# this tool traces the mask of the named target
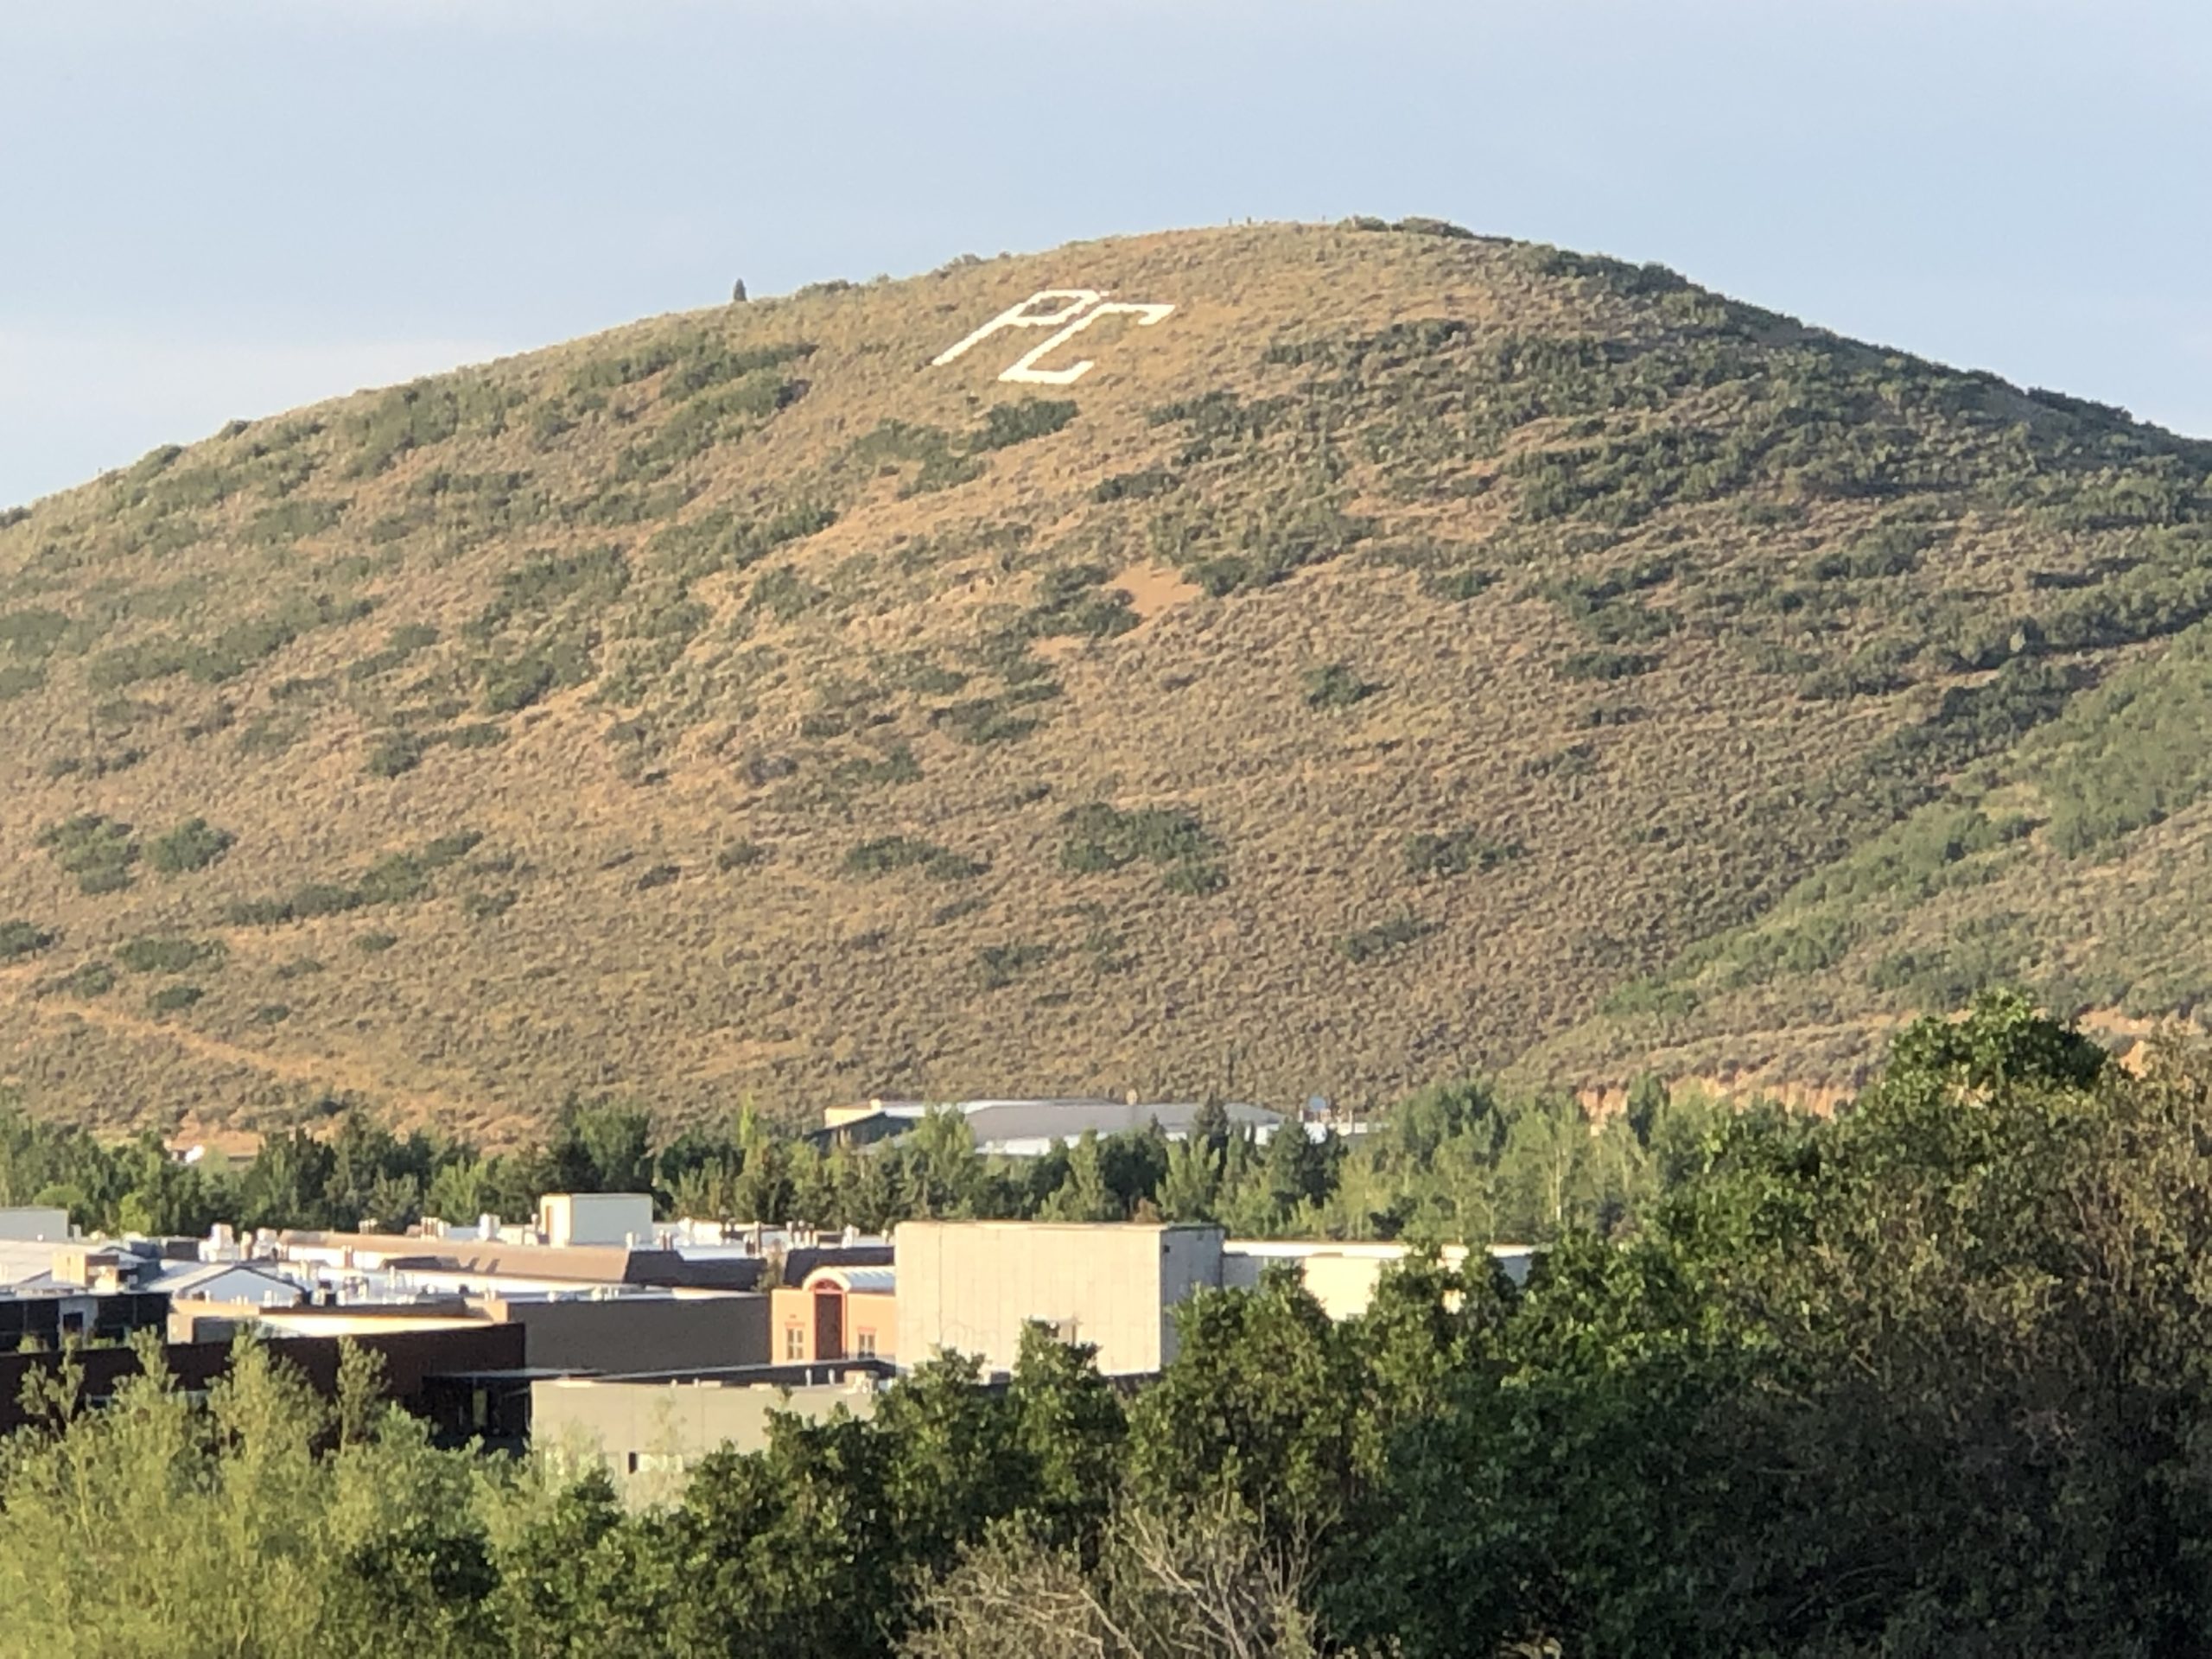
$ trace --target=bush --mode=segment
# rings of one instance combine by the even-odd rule
[[[1448,878],[1475,871],[1486,872],[1522,854],[1520,843],[1495,842],[1470,829],[1445,832],[1425,832],[1408,837],[1404,844],[1404,859],[1408,873],[1417,877]]]
[[[116,957],[126,969],[138,973],[181,974],[202,964],[219,964],[226,956],[226,949],[220,942],[195,940],[179,937],[147,937],[135,938],[117,948]]]
[[[1090,493],[1093,501],[1103,504],[1125,500],[1144,500],[1163,494],[1174,488],[1179,480],[1173,473],[1165,468],[1154,467],[1109,477],[1094,486]]]
[[[500,715],[516,713],[532,706],[555,688],[559,677],[556,665],[547,655],[528,652],[516,659],[490,663],[483,671],[483,707],[487,713]]]
[[[236,925],[267,926],[346,913],[363,907],[407,903],[429,893],[432,874],[461,858],[481,840],[474,831],[461,831],[435,839],[416,852],[388,854],[378,859],[354,883],[307,882],[285,898],[239,900],[226,907],[226,920]]]
[[[1066,427],[1077,415],[1077,404],[1067,400],[1031,399],[1017,403],[995,405],[987,412],[985,427],[970,439],[969,448],[974,453],[996,450],[1058,432]]]
[[[717,853],[715,861],[717,869],[723,872],[753,868],[766,861],[770,850],[761,843],[750,840],[742,839],[728,844]]]
[[[165,986],[153,993],[148,999],[148,1008],[156,1016],[179,1012],[190,1007],[202,999],[204,992],[200,987],[188,982]]]
[[[1224,890],[1229,883],[1227,872],[1217,864],[1187,862],[1173,866],[1161,878],[1162,889],[1179,895],[1198,897],[1208,896]]]
[[[1341,709],[1360,702],[1382,689],[1378,684],[1366,682],[1346,664],[1338,661],[1309,671],[1304,678],[1304,700],[1310,709]]]
[[[482,922],[498,918],[512,909],[518,900],[518,894],[511,889],[495,893],[474,892],[464,896],[461,905],[463,914],[471,921]]]
[[[1116,869],[1139,860],[1161,864],[1203,862],[1215,858],[1220,851],[1219,842],[1205,830],[1198,815],[1185,809],[1164,807],[1122,810],[1103,801],[1071,808],[1061,817],[1065,835],[1059,855],[1063,868],[1079,874]]]
[[[14,961],[47,949],[55,942],[56,935],[24,920],[17,919],[0,924],[0,962]]]
[[[1340,952],[1354,963],[1363,963],[1393,952],[1438,930],[1437,925],[1408,916],[1397,917],[1348,935],[1338,943]]]
[[[1575,680],[1609,682],[1644,674],[1656,666],[1659,658],[1650,654],[1599,650],[1572,653],[1560,660],[1557,671],[1561,678]]]
[[[1039,578],[1037,600],[1026,618],[1025,631],[1039,638],[1073,635],[1105,639],[1132,630],[1141,623],[1129,594],[1119,588],[1099,591],[1109,573],[1097,565],[1079,565],[1046,571]]]
[[[978,747],[1022,739],[1034,732],[1041,722],[1038,718],[1011,713],[1006,699],[985,698],[958,702],[931,711],[931,722],[945,726],[958,740]]]
[[[427,747],[421,736],[410,732],[396,730],[380,734],[372,742],[365,763],[365,770],[372,775],[391,779],[419,767]]]
[[[353,941],[353,949],[363,954],[380,954],[391,949],[398,943],[397,937],[391,932],[378,931],[356,936]]]
[[[114,967],[104,961],[93,960],[80,964],[67,975],[48,982],[41,988],[40,995],[56,994],[82,999],[88,999],[105,995],[113,988],[118,978]]]
[[[130,824],[94,814],[81,814],[44,829],[36,841],[64,871],[76,877],[82,893],[98,894],[118,891],[130,885],[130,868],[140,855]]]
[[[1819,581],[1885,578],[1909,574],[1918,567],[1921,554],[1934,538],[1930,531],[1917,525],[1892,525],[1875,531],[1837,552],[1825,556],[1815,564],[1813,575]]]
[[[505,727],[495,722],[484,721],[466,723],[454,727],[429,740],[459,750],[476,750],[499,746],[507,740],[508,734]]]
[[[842,863],[846,874],[868,879],[908,869],[918,869],[932,880],[952,880],[969,879],[983,874],[988,865],[924,839],[895,835],[864,842],[849,849]]]
[[[1050,946],[1030,944],[1000,944],[980,948],[976,956],[984,989],[1002,989],[1050,957]]]
[[[824,590],[805,579],[795,568],[779,565],[763,570],[754,582],[745,605],[748,610],[763,611],[779,621],[791,622],[824,601],[828,596]]]
[[[1451,221],[1428,216],[1410,216],[1399,219],[1390,228],[1400,232],[1452,239],[1474,239],[1474,232]]]
[[[236,842],[232,833],[211,826],[204,818],[194,817],[152,842],[148,852],[148,862],[157,873],[171,876],[203,870],[224,856]]]

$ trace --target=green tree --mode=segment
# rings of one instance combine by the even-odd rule
[[[1274,1268],[1253,1293],[1199,1291],[1175,1308],[1178,1350],[1157,1382],[1140,1395],[1130,1412],[1129,1477],[1138,1497],[1155,1503],[1182,1504],[1224,1497],[1236,1499],[1278,1541],[1309,1539],[1340,1515],[1355,1493],[1363,1373],[1348,1334],[1331,1319],[1290,1270]]]

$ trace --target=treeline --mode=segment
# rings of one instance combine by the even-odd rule
[[[1102,1382],[1084,1354],[1033,1334],[1010,1383],[988,1389],[958,1361],[932,1361],[887,1391],[871,1422],[780,1421],[765,1453],[709,1455],[665,1505],[625,1510],[605,1477],[434,1451],[409,1421],[373,1408],[362,1377],[329,1409],[252,1353],[201,1410],[156,1382],[18,1437],[0,1470],[0,1640],[39,1655],[822,1656],[823,1659],[1133,1659],[1184,1655],[1605,1656],[2139,1656],[2199,1653],[2212,1624],[2212,1073],[2204,1057],[2171,1053],[2133,1076],[2074,1031],[1993,997],[1961,1022],[1923,1021],[1900,1036],[1882,1080],[1829,1122],[1757,1113],[1713,1125],[1694,1169],[1614,1233],[1570,1224],[1517,1292],[1488,1268],[1463,1279],[1419,1256],[1385,1279],[1365,1316],[1338,1325],[1287,1275],[1185,1305],[1179,1357],[1133,1395]]]
[[[932,1114],[896,1142],[823,1149],[746,1109],[725,1129],[658,1136],[651,1113],[620,1101],[569,1102],[548,1142],[524,1151],[487,1154],[455,1140],[393,1133],[361,1111],[346,1112],[327,1135],[301,1129],[269,1139],[239,1172],[174,1163],[155,1135],[113,1144],[0,1102],[0,1204],[60,1204],[82,1225],[112,1231],[201,1234],[216,1220],[247,1228],[400,1228],[426,1214],[460,1223],[486,1214],[527,1220],[543,1192],[649,1191],[663,1215],[881,1232],[906,1217],[1217,1220],[1237,1235],[1542,1242],[1574,1225],[1610,1228],[1698,1166],[1715,1104],[1646,1081],[1633,1090],[1626,1109],[1594,1122],[1567,1096],[1508,1098],[1479,1084],[1437,1086],[1402,1101],[1364,1135],[1313,1141],[1293,1124],[1262,1145],[1211,1106],[1190,1139],[1172,1142],[1155,1128],[1083,1139],[1039,1158],[983,1157],[957,1113]]]

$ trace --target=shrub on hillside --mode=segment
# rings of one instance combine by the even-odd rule
[[[1556,671],[1562,679],[1608,682],[1645,674],[1656,666],[1659,659],[1654,654],[1602,650],[1573,652],[1560,660]]]
[[[1083,564],[1047,570],[1039,576],[1036,601],[1024,620],[1026,632],[1039,638],[1073,635],[1107,639],[1135,629],[1140,621],[1129,594],[1120,588],[1100,589],[1109,574],[1102,565]]]
[[[36,841],[64,871],[76,877],[81,892],[96,895],[116,891],[130,885],[130,867],[139,858],[139,849],[130,824],[96,814],[81,814],[45,828]]]
[[[1366,963],[1397,950],[1439,930],[1438,925],[1405,914],[1353,932],[1339,941],[1339,951],[1355,964]]]
[[[182,973],[202,964],[219,965],[228,954],[220,941],[204,941],[179,937],[143,936],[126,942],[117,949],[116,958],[125,969],[134,972],[172,975]]]
[[[979,453],[1003,448],[1060,431],[1077,417],[1077,404],[1069,400],[1030,399],[1020,402],[995,405],[987,411],[984,427],[970,438],[969,451]]]
[[[727,844],[717,853],[715,861],[717,869],[724,872],[753,868],[765,861],[769,855],[768,849],[757,842],[747,839],[741,839]]]
[[[1103,504],[1125,500],[1144,500],[1160,495],[1174,488],[1179,481],[1175,474],[1166,468],[1153,467],[1108,477],[1092,487],[1091,500]]]
[[[55,942],[56,935],[26,920],[16,919],[0,924],[0,963],[13,961],[47,949]]]
[[[364,766],[373,776],[388,779],[398,777],[418,767],[425,752],[424,741],[416,733],[394,729],[379,734],[372,742]]]
[[[104,960],[92,960],[81,963],[65,976],[45,982],[37,988],[35,995],[57,995],[80,999],[88,999],[105,995],[112,989],[117,982],[118,976],[113,967]]]
[[[1462,829],[1443,832],[1425,832],[1408,836],[1404,845],[1404,861],[1408,873],[1417,877],[1448,878],[1472,872],[1485,872],[1522,854],[1519,842],[1494,841],[1471,829]]]
[[[1185,809],[1164,807],[1122,810],[1101,801],[1074,807],[1062,815],[1063,839],[1058,857],[1063,868],[1077,874],[1113,871],[1141,860],[1164,867],[1162,882],[1168,891],[1189,896],[1204,896],[1225,887],[1228,877],[1220,864],[1221,843],[1205,830],[1198,816]]]
[[[1365,681],[1346,664],[1336,662],[1312,669],[1304,677],[1303,699],[1310,709],[1342,709],[1362,702],[1382,688]]]
[[[518,896],[512,889],[496,892],[473,892],[464,896],[461,904],[462,913],[471,921],[482,922],[495,919],[504,915],[514,906]]]
[[[226,855],[236,841],[232,833],[210,825],[204,818],[196,817],[185,821],[149,843],[146,861],[156,872],[168,876],[204,870]]]
[[[985,863],[922,838],[894,835],[858,843],[847,851],[842,867],[846,874],[867,879],[914,868],[938,880],[958,880],[982,874],[988,868]]]
[[[979,948],[976,956],[982,988],[989,991],[1007,987],[1051,957],[1051,949],[1047,945],[1033,944],[999,944]]]
[[[1452,222],[1438,218],[1417,215],[1402,218],[1389,227],[1400,232],[1452,239],[1474,239],[1474,232]]]

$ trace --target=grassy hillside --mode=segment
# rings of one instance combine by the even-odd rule
[[[0,1074],[42,1105],[99,1122],[284,1124],[334,1090],[494,1138],[575,1091],[630,1090],[678,1116],[721,1110],[743,1091],[795,1114],[856,1092],[1135,1089],[1367,1098],[1473,1066],[1603,1085],[1643,1067],[1847,1079],[1891,1016],[2000,975],[2145,1016],[2190,1007],[2212,975],[2198,895],[2212,888],[2202,789],[2212,778],[2212,451],[2097,407],[1850,343],[1661,272],[1415,224],[1150,235],[665,318],[480,368],[245,424],[0,518]],[[1152,327],[1109,318],[1050,360],[1096,365],[1065,389],[995,379],[1042,333],[1007,330],[941,367],[932,358],[1033,291],[1073,283],[1177,308]]]

